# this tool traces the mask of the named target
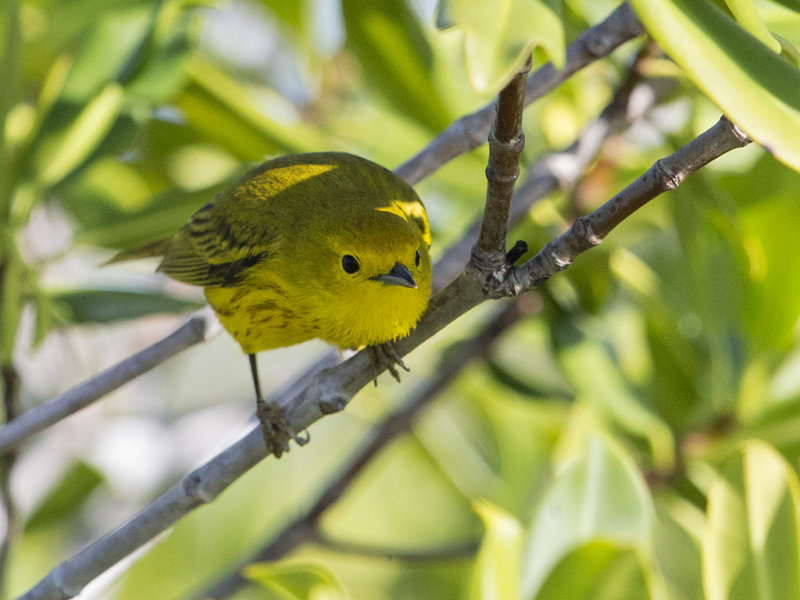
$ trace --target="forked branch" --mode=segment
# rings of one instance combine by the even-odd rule
[[[519,175],[519,160],[525,141],[522,125],[525,95],[524,90],[525,79],[531,66],[530,57],[500,93],[498,97],[496,117],[488,138],[489,156],[486,172],[487,184],[485,208],[479,235],[467,270],[477,277],[483,287],[492,286],[506,278],[513,261],[509,259],[506,250],[506,238],[514,187]]]

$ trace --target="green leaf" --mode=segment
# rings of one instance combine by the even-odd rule
[[[109,82],[117,80],[118,74],[130,63],[131,59],[147,36],[153,21],[151,7],[141,4],[125,9],[110,12],[100,18],[85,36],[81,49],[76,57],[64,88],[63,93],[66,100],[80,102],[88,100]]]
[[[579,546],[564,557],[551,572],[534,599],[539,600],[643,600],[651,598],[642,564],[636,552],[628,548],[623,548],[606,541],[594,541]]]
[[[523,538],[521,524],[511,515],[487,501],[477,501],[474,508],[483,521],[486,531],[474,567],[470,596],[471,600],[499,600],[518,598],[519,570]]]
[[[654,537],[654,549],[658,564],[670,593],[669,598],[676,600],[694,600],[703,597],[701,561],[701,537],[705,520],[704,511],[689,500],[672,489],[663,489],[657,498],[657,522]]]
[[[800,502],[800,482],[789,464],[770,446],[760,441],[753,440],[745,443],[711,486],[708,495],[707,522],[702,549],[705,593],[708,600],[773,600],[800,597],[800,526],[797,507]]]
[[[557,476],[545,494],[541,505],[534,516],[526,552],[521,583],[523,598],[533,598],[558,562],[576,547],[591,541],[601,539],[625,548],[632,547],[645,551],[648,547],[654,522],[654,510],[646,485],[631,458],[608,439],[596,436],[590,438],[576,459]]]
[[[152,105],[167,103],[184,87],[188,77],[187,65],[196,45],[198,28],[195,7],[210,4],[211,0],[168,0],[157,5],[147,37],[142,42],[139,48],[131,55],[118,76],[120,80],[125,82],[127,95],[141,99]]]
[[[769,202],[762,202],[743,207],[740,213],[740,221],[750,265],[750,276],[744,325],[748,327],[752,341],[758,350],[770,352],[778,348],[789,348],[795,341],[795,326],[800,316],[800,274],[794,261],[786,258],[797,256],[800,251],[800,240],[796,234],[796,229],[791,226],[797,215],[797,198],[784,192],[769,198]],[[790,172],[793,176],[785,179],[790,186],[800,183],[797,176]]]
[[[406,0],[384,0],[378,3],[371,0],[342,0],[342,6],[347,34],[346,46],[358,56],[367,81],[393,106],[434,131],[439,131],[450,123],[450,115],[431,77],[433,62],[431,48],[415,16]]]
[[[134,213],[120,213],[100,204],[99,200],[94,202],[86,202],[81,206],[79,197],[74,198],[68,207],[71,211],[85,227],[77,236],[80,242],[122,249],[174,233],[185,224],[193,213],[214,197],[216,193],[223,191],[233,180],[226,180],[226,182],[208,189],[191,192],[171,190],[159,195],[145,208]]]
[[[563,66],[565,51],[564,31],[561,19],[560,1],[554,0],[504,0],[497,2],[486,2],[482,0],[440,0],[437,8],[436,23],[440,29],[458,28],[463,30],[465,63],[470,82],[479,93],[496,94],[517,72],[534,48],[541,47],[556,67]]]
[[[656,414],[647,409],[634,395],[606,349],[587,338],[565,347],[560,355],[562,365],[569,379],[578,389],[581,395],[585,397],[607,417],[623,427],[629,432],[647,440],[650,446],[654,463],[660,468],[669,469],[673,463],[675,451],[673,435],[668,425]]]
[[[282,562],[277,564],[271,563],[252,564],[246,567],[243,572],[245,577],[262,585],[276,594],[279,598],[287,600],[345,600],[347,596],[341,587],[332,571],[319,564],[307,562]]]
[[[774,52],[779,53],[781,50],[781,45],[771,34],[758,13],[753,0],[725,0],[728,6],[739,24],[762,43],[768,47]]]
[[[789,9],[800,13],[800,0],[774,0],[775,2],[784,6]]]
[[[10,364],[13,356],[20,323],[22,317],[24,292],[24,282],[27,275],[25,266],[15,247],[5,256],[0,273],[0,331],[0,360],[4,364]],[[8,235],[7,228],[2,234]]]
[[[153,102],[165,102],[179,90],[185,80],[185,61],[194,45],[191,6],[193,0],[169,0],[156,4],[143,4],[108,12],[100,18],[87,35],[64,88],[64,99],[81,102],[89,98],[108,82],[115,81],[125,86],[130,95]]]
[[[278,19],[291,29],[298,30],[302,29],[309,10],[308,0],[262,0],[262,2]]]
[[[191,82],[180,96],[176,103],[188,126],[206,139],[217,143],[243,160],[258,160],[269,154],[292,152],[306,152],[326,147],[327,142],[317,129],[299,122],[290,126],[266,116],[253,91],[229,74],[206,61],[196,60],[191,63],[189,70]]]
[[[781,55],[794,63],[794,65],[800,67],[800,52],[790,41],[778,34],[774,33],[772,35],[780,45]]]
[[[53,294],[53,300],[70,321],[76,323],[107,323],[120,320],[132,319],[156,313],[181,313],[199,308],[202,303],[176,299],[164,295],[133,292],[105,290],[79,290]]]
[[[721,110],[750,136],[782,161],[796,170],[800,170],[800,71],[749,34],[708,0],[631,0],[632,5],[649,32],[677,64],[681,66],[694,83],[719,106]]]
[[[93,467],[83,462],[78,462],[68,471],[64,475],[25,523],[25,533],[31,533],[36,530],[59,521],[78,510],[83,504],[92,491],[105,481],[103,475]]]
[[[46,186],[52,186],[60,181],[83,163],[102,141],[111,128],[119,113],[123,99],[123,90],[117,83],[109,83],[79,114],[55,144],[47,149],[39,159],[39,181]]]
[[[795,398],[790,401],[772,403],[759,413],[755,419],[745,425],[739,433],[740,438],[757,438],[769,444],[782,454],[788,460],[793,460],[800,455],[800,399]],[[797,366],[789,365],[789,369],[795,371]]]

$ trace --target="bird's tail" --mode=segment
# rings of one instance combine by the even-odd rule
[[[165,238],[149,242],[133,248],[121,251],[105,262],[103,266],[114,263],[143,258],[164,256],[168,250],[172,241],[172,237]]]

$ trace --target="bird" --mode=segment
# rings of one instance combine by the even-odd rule
[[[293,440],[302,445],[305,441],[288,424],[280,406],[263,398],[256,359],[256,353],[319,338],[342,349],[372,347],[373,360],[399,378],[393,362],[407,370],[392,344],[415,327],[428,304],[431,290],[431,235],[426,209],[413,188],[391,171],[367,159],[343,152],[315,152],[283,155],[259,164],[194,214],[176,234],[116,253],[107,263],[150,257],[162,257],[156,270],[180,282],[203,287],[205,297],[224,327],[248,356],[256,400],[256,411],[267,449],[279,458]]]

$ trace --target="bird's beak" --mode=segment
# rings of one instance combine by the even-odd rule
[[[389,285],[397,285],[414,289],[416,289],[417,285],[412,275],[406,266],[400,263],[395,263],[395,264],[388,273],[378,275],[370,278],[370,279],[382,282]]]

